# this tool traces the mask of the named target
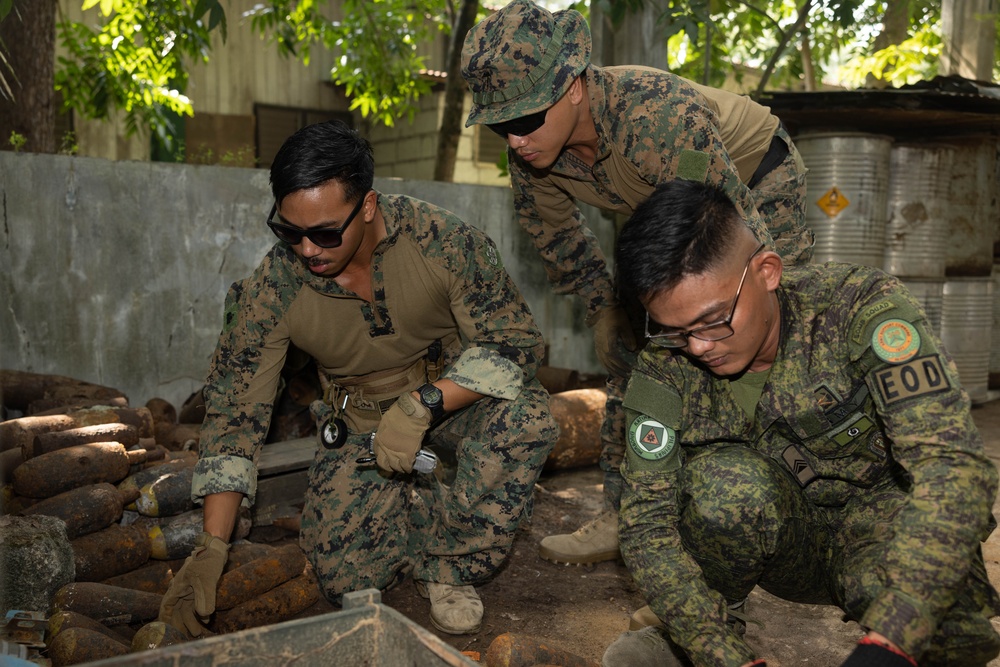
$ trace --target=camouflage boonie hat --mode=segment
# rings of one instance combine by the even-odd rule
[[[462,73],[473,94],[473,105],[465,126],[478,123],[489,124],[507,121],[546,109],[558,101],[573,81],[590,64],[591,40],[589,27],[581,14],[573,9],[552,13],[527,0],[515,0],[474,26],[465,39],[462,56]]]

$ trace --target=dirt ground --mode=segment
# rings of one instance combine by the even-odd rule
[[[599,663],[606,646],[628,627],[630,613],[645,604],[622,561],[601,563],[591,566],[566,566],[549,563],[536,556],[540,540],[548,534],[571,531],[600,511],[602,475],[597,467],[544,475],[538,484],[531,522],[523,525],[506,566],[494,579],[478,588],[486,609],[482,628],[477,634],[457,637],[435,631],[429,620],[429,603],[418,595],[411,580],[384,594],[381,600],[461,651],[479,651],[483,657],[495,637],[506,632],[519,633],[541,639],[553,646]],[[842,621],[840,611],[834,607],[788,603],[757,589],[751,594],[748,612],[760,625],[749,624],[746,638],[771,667],[806,665],[813,667],[836,667],[847,656],[862,631],[856,623]],[[1000,465],[1000,401],[994,400],[974,409],[973,415],[994,461]],[[1000,584],[1000,537],[995,532],[983,547],[993,585]],[[308,615],[336,610],[323,600],[308,611]],[[1000,659],[991,662],[989,667],[1000,667]],[[1000,502],[993,510],[1000,517]],[[1000,631],[1000,618],[993,621]]]

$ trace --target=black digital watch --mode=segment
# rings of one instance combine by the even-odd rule
[[[420,398],[420,402],[430,411],[432,417],[432,421],[437,421],[443,417],[445,413],[443,402],[443,394],[440,389],[433,384],[426,383],[417,389]]]

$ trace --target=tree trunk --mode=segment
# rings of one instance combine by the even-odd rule
[[[9,150],[11,133],[16,132],[26,138],[23,150],[40,153],[52,153],[56,152],[54,71],[55,23],[57,0],[13,0],[13,8],[0,25],[0,39],[7,51],[7,57],[12,70],[4,72],[14,96],[14,100],[0,98],[0,149]]]
[[[801,54],[803,73],[803,81],[805,90],[811,92],[817,90],[817,83],[813,63],[808,28],[803,29],[801,48]]]
[[[452,28],[447,59],[447,71],[444,106],[438,137],[438,146],[435,159],[434,180],[452,182],[454,175],[458,145],[464,121],[463,107],[467,86],[461,74],[461,53],[466,35],[475,23],[479,5],[479,0],[462,0],[461,4]]]
[[[910,0],[899,0],[887,4],[883,20],[883,29],[876,38],[873,44],[872,52],[877,52],[893,45],[899,44],[909,38],[909,22]],[[870,88],[883,89],[889,87],[889,82],[869,72],[866,78],[866,86]]]

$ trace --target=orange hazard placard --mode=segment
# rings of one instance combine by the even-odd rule
[[[838,188],[834,186],[824,194],[816,203],[830,218],[835,217],[851,203]]]

